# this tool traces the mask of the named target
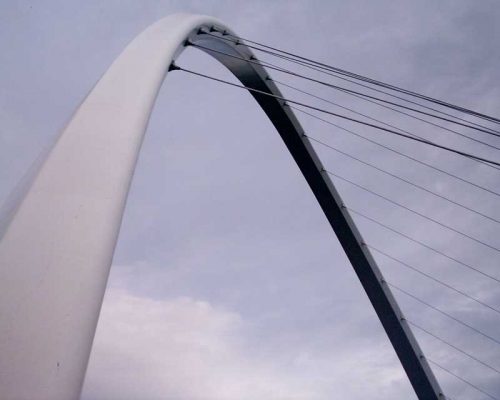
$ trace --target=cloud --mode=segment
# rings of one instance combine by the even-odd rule
[[[131,270],[139,268],[151,278],[163,279],[169,275],[159,272],[143,261],[139,266],[117,266],[113,274],[118,285],[108,288],[100,318],[82,396],[82,400],[141,399],[188,399],[193,400],[258,399],[302,399],[323,400],[336,395],[353,399],[363,399],[370,395],[373,387],[377,387],[377,393],[370,396],[374,399],[411,397],[411,390],[391,348],[377,339],[378,333],[363,338],[359,335],[367,326],[357,317],[345,315],[342,325],[333,324],[326,329],[320,325],[304,334],[301,328],[297,331],[290,327],[277,330],[270,327],[286,317],[274,314],[269,326],[258,327],[253,319],[212,302],[186,296],[167,298],[152,298],[139,294],[133,284],[126,279]],[[290,313],[297,313],[297,323],[301,323],[300,311],[291,309]]]
[[[155,300],[135,296],[120,289],[109,289],[101,316],[100,325],[95,341],[86,383],[82,399],[241,399],[270,398],[274,399],[325,398],[314,389],[286,376],[269,360],[261,360],[252,355],[251,349],[245,347],[243,329],[245,323],[238,314],[214,306],[207,302],[185,297],[166,300]]]

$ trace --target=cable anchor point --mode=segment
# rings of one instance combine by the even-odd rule
[[[181,67],[177,66],[176,64],[172,62],[169,67],[168,71],[171,72],[169,71],[181,70]]]

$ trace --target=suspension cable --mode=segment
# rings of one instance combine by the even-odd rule
[[[499,253],[500,253],[500,249],[481,240],[467,234],[461,231],[417,211],[391,199],[355,182],[348,179],[336,173],[329,170],[325,170],[328,174],[340,180],[371,194],[407,211],[419,216],[453,232],[454,232],[468,239],[491,249]]]
[[[280,100],[286,103],[290,103],[302,106],[314,110],[331,115],[380,130],[384,131],[422,143],[467,157],[469,158],[478,160],[499,166],[500,166],[500,162],[490,160],[452,148],[435,143],[427,140],[423,140],[395,131],[379,126],[358,120],[339,114],[303,103],[285,98],[277,95],[242,85],[237,84],[221,79],[174,65],[169,68],[172,70],[180,70],[188,73],[194,75],[243,89]]]
[[[457,293],[464,297],[477,303],[499,314],[500,314],[500,309],[497,308],[470,295],[467,293],[429,274],[395,257],[390,255],[376,247],[370,244],[366,244],[370,249],[375,251],[380,254],[402,266],[415,272],[439,284],[444,287]]]
[[[426,306],[435,311],[460,324],[461,325],[466,327],[478,334],[482,336],[499,345],[500,345],[500,340],[497,339],[487,334],[471,325],[436,307],[414,295],[408,292],[391,285],[393,287],[406,295],[411,298]]]
[[[399,151],[391,147],[376,141],[353,131],[313,114],[294,106],[290,105],[288,106],[296,111],[297,111],[330,125],[335,127],[341,130],[351,134],[361,139],[399,155],[400,156],[408,159],[414,162],[425,166],[429,168],[451,177],[462,182],[470,185],[489,193],[500,197],[500,193],[477,184],[471,181],[439,168],[431,164],[424,162],[406,154]],[[487,166],[491,165],[486,164]]]
[[[342,105],[325,98],[316,95],[312,93],[298,88],[275,79],[267,78],[270,80],[276,84],[276,83],[282,86],[287,87],[294,90],[298,92],[320,100],[355,114],[366,118],[371,120],[398,130],[402,132],[419,138],[424,139],[424,138],[406,130],[394,125],[388,123],[370,116],[348,107]]]
[[[452,129],[417,116],[386,105],[382,99],[376,98],[372,98],[363,94],[360,94],[341,87],[332,87],[334,89],[367,102],[416,120],[462,137],[466,139],[500,151],[500,147]],[[329,101],[306,91],[299,89],[294,86],[285,84],[274,79],[268,78],[268,79],[313,97],[329,102]],[[268,62],[259,62],[267,68],[273,69],[285,73],[294,75],[294,73],[288,70],[283,70],[279,67]],[[308,80],[311,80],[302,75],[298,77]],[[482,128],[481,131],[485,132]],[[459,123],[458,123],[460,125],[464,125]]]
[[[331,86],[335,89],[379,106],[396,112],[431,125],[456,134],[463,137],[491,148],[498,150],[500,150],[500,147],[495,146],[486,142],[479,140],[453,130],[418,117],[393,108],[370,99],[360,93],[362,96],[354,93],[358,92],[349,91],[348,89],[333,86],[327,83],[314,80],[304,76],[300,76],[290,71],[275,67],[269,64],[264,64],[260,62],[254,61],[220,51],[208,48],[200,45],[194,44],[188,41],[185,45],[190,45],[216,53],[222,54],[226,56],[244,61],[253,64],[265,66],[268,68],[291,74],[329,86]],[[500,170],[497,166],[491,165],[485,160],[477,160],[478,162],[495,169]],[[428,141],[420,136],[413,135],[426,142]]]
[[[376,102],[374,103],[383,106],[377,102],[385,103],[421,114],[429,116],[449,122],[461,125],[463,124],[416,109],[396,103],[377,97],[368,95],[368,94],[339,86],[303,75],[280,67],[277,67],[272,64],[254,60],[231,54],[221,51],[213,49],[194,43],[188,42],[187,44],[207,51],[224,55],[228,57],[238,59],[253,64],[258,65],[290,75],[310,81],[350,94],[355,95],[356,97],[360,96],[367,101]],[[389,107],[385,107],[392,110],[421,121],[451,132],[476,142],[500,151],[500,147],[491,144],[458,132],[412,115]]]
[[[344,208],[355,214],[380,226],[409,240],[450,260],[466,268],[474,271],[477,273],[498,283],[500,283],[500,279],[464,262],[430,246],[397,230],[390,227],[366,215],[361,212],[349,207],[344,206]]]
[[[236,44],[240,44],[242,40],[273,51],[285,54],[287,55],[304,61],[313,63],[320,67],[350,76],[350,77],[370,83],[374,85],[380,86],[412,96],[456,110],[465,113],[473,115],[479,118],[485,119],[492,122],[500,123],[500,119],[484,114],[459,106],[405,89],[354,73],[320,62],[292,53],[251,40],[235,36],[227,32],[222,32],[213,26],[212,30],[222,33],[222,36],[212,34],[201,29],[199,33],[208,34],[224,40],[228,40]],[[247,47],[256,49],[257,50],[263,50],[247,44],[246,44]],[[229,39],[224,36],[230,36],[235,39]]]
[[[432,195],[464,209],[468,211],[476,214],[492,221],[500,224],[500,220],[485,214],[455,201],[447,197],[428,189],[424,187],[399,176],[388,171],[375,165],[365,161],[335,147],[315,138],[308,135],[304,133],[304,136],[317,143],[346,157],[354,160],[389,176],[421,190]]]
[[[256,89],[237,84],[197,72],[189,70],[176,66],[171,66],[171,70],[181,70],[186,72],[192,74],[220,82],[236,87],[259,93],[268,96],[287,102],[289,102],[320,111],[353,121],[393,133],[397,135],[401,135],[414,140],[420,141],[419,139],[394,131],[381,127],[350,118],[345,116],[334,113],[311,106],[279,96]],[[469,239],[492,249],[500,253],[500,249],[497,248],[447,225],[433,219],[379,194],[369,190],[330,171],[326,171],[327,173],[362,189],[391,203],[429,220]],[[494,163],[495,164],[500,165],[499,163],[482,159],[476,156],[461,152],[427,141],[421,141],[424,143],[438,147],[443,148],[471,157]]]
[[[392,90],[416,97],[447,107],[466,113],[470,113],[480,118],[500,122],[500,120],[496,118],[476,112],[472,110],[445,102],[440,100],[389,84],[361,75],[320,62],[292,53],[254,41],[240,37],[235,36],[227,32],[221,32],[215,28],[213,30],[222,33],[223,37],[208,33],[220,39],[229,40],[233,43],[242,45],[241,40],[272,50],[280,53],[271,53],[276,54],[282,53],[297,59],[312,63],[323,69],[334,71],[340,74],[346,75],[372,84],[377,86],[381,86]],[[247,47],[262,51],[265,51],[263,49],[246,44]],[[233,37],[233,40],[225,38],[226,35]],[[199,33],[206,33],[203,29]]]
[[[496,400],[500,400],[498,398],[485,391],[477,386],[448,369],[444,367],[438,363],[427,357],[421,356],[423,357],[429,362],[438,367],[442,370],[453,376],[471,387],[484,394],[492,399]]]
[[[420,103],[416,102],[410,100],[393,94],[361,83],[350,79],[336,73],[327,72],[327,71],[314,67],[307,63],[299,61],[290,60],[287,56],[277,55],[278,57],[283,59],[287,61],[294,62],[300,65],[310,69],[327,75],[350,83],[358,86],[363,87],[381,94],[387,95],[392,97],[421,107],[447,116],[467,123],[483,129],[477,129],[476,130],[493,135],[494,136],[500,137],[500,132],[489,127],[479,124],[475,122],[464,119],[452,114],[450,114],[434,108],[426,106]],[[267,63],[269,61],[263,61]],[[472,127],[471,127],[469,128],[476,129]]]
[[[491,144],[474,138],[454,130],[413,115],[378,102],[373,100],[371,100],[355,94],[344,92],[349,95],[378,106],[395,112],[438,128],[447,132],[453,133],[466,139],[486,146],[498,150],[500,147]],[[391,124],[384,122],[378,120],[365,114],[358,112],[352,109],[338,104],[322,97],[315,95],[314,94],[291,85],[286,84],[280,81],[269,78],[268,79],[283,86],[285,86],[314,98],[318,99],[341,108],[345,109],[353,113],[378,122],[418,138],[425,140],[425,138],[421,136],[400,128]],[[494,169],[500,170],[498,167],[489,164],[485,162],[476,160],[478,162]]]
[[[483,361],[469,353],[457,346],[444,339],[438,335],[432,332],[418,324],[408,319],[405,320],[414,327],[443,343],[464,355],[477,362],[490,369],[500,375],[500,370],[489,364]],[[390,286],[395,287],[394,284]]]

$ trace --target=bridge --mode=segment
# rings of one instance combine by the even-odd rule
[[[408,91],[239,37],[220,22],[208,17],[175,15],[155,24],[134,40],[114,63],[82,104],[19,200],[13,203],[5,222],[0,249],[2,288],[1,301],[3,324],[1,340],[3,352],[1,387],[8,397],[46,393],[47,398],[73,398],[78,396],[83,380],[127,194],[147,123],[161,84],[166,74],[186,73],[249,91],[270,119],[306,180],[349,259],[384,328],[418,397],[422,399],[441,398],[445,395],[434,376],[431,365],[453,373],[422,352],[411,329],[419,329],[456,348],[425,327],[403,316],[392,292],[396,290],[464,325],[469,325],[382,276],[374,257],[374,252],[419,274],[481,306],[498,313],[496,306],[425,272],[362,238],[353,218],[357,216],[420,246],[491,281],[499,282],[495,275],[444,252],[420,238],[411,237],[378,218],[345,202],[336,189],[336,185],[347,185],[445,229],[492,252],[499,252],[493,243],[456,228],[452,223],[423,213],[416,208],[342,174],[321,161],[314,147],[331,151],[451,204],[480,218],[499,223],[492,215],[356,156],[303,129],[298,116],[316,119],[353,135],[357,133],[339,126],[336,121],[345,120],[470,160],[484,168],[498,168],[499,163],[490,157],[449,146],[352,109],[349,114],[282,95],[280,87],[301,90],[273,76],[279,73],[311,81],[342,93],[360,97],[380,107],[389,107],[393,112],[418,118],[447,130],[489,147],[493,146],[490,142],[448,126],[452,124],[486,135],[499,136],[491,125],[499,123],[495,118]],[[239,79],[240,84],[206,75],[202,69],[194,70],[180,65],[176,60],[186,46],[197,48],[221,62]],[[259,52],[344,80],[361,87],[355,89],[309,76],[257,58]],[[495,191],[426,163],[358,133],[358,138],[426,167],[496,196]],[[458,350],[495,373],[496,367],[463,350]],[[469,326],[480,336],[498,344],[497,339],[479,329]],[[10,384],[20,375],[24,376],[25,388]],[[490,397],[495,396],[461,377],[457,377]],[[65,363],[56,361],[64,353]],[[304,96],[318,96],[302,90]],[[38,332],[36,340],[30,335],[34,331]],[[454,111],[441,111],[438,106]]]

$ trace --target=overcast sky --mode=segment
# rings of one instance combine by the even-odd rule
[[[416,398],[397,358],[361,286],[311,192],[275,130],[247,92],[179,72],[169,73],[153,112],[130,193],[83,390],[82,399],[225,399],[409,399]],[[89,90],[126,45],[147,26],[166,15],[181,11],[211,15],[223,21],[240,35],[490,114],[500,116],[500,3],[493,1],[147,1],[39,1],[1,0],[0,9],[0,203],[5,199],[43,148],[49,145]],[[303,114],[297,114],[308,134],[499,220],[498,197],[440,174]],[[498,224],[404,184],[325,148],[316,147],[326,168],[492,245],[500,248]],[[335,179],[346,204],[460,260],[498,277],[499,253]],[[500,308],[499,285],[451,261],[360,218],[356,218],[366,242]],[[374,253],[388,280],[495,337],[500,338],[500,316]],[[400,126],[438,142],[499,160],[496,150],[309,83],[271,72],[274,78]],[[407,318],[500,369],[500,347],[396,291]],[[500,172],[471,161],[342,122],[338,124],[491,189],[500,190]],[[422,332],[414,330],[427,356],[499,398],[499,375]],[[234,78],[206,54],[188,48],[177,64],[235,82]],[[446,394],[455,399],[484,399],[483,395],[435,367],[435,372]],[[339,112],[338,108],[283,87],[284,95]],[[499,146],[500,141],[477,132],[455,129]]]

